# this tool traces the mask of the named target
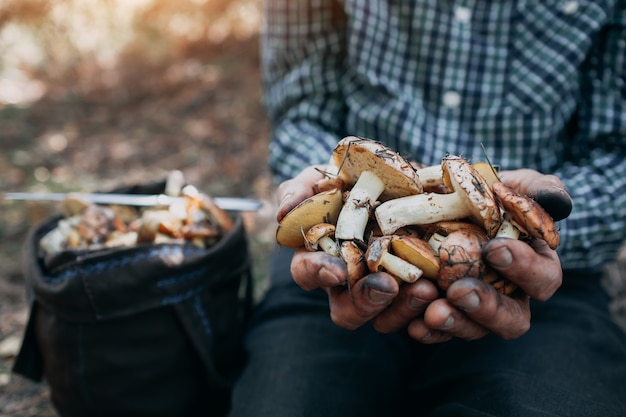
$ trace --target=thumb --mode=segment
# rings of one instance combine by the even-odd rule
[[[527,169],[519,169],[521,170],[505,171],[501,172],[501,180],[508,185],[512,187],[522,194],[532,198],[548,212],[555,222],[568,217],[572,209],[572,200],[566,190],[564,185],[560,179],[553,175],[545,175],[533,170]]]

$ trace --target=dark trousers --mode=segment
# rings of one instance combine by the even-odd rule
[[[599,283],[599,277],[573,273],[565,275],[563,287],[547,302],[532,304],[532,330],[515,341],[505,341],[493,336],[470,342],[455,340],[434,346],[421,344],[400,333],[389,335],[379,334],[367,325],[355,331],[344,330],[330,321],[327,297],[323,291],[305,292],[294,283],[289,274],[292,251],[281,248],[271,261],[271,287],[257,310],[246,341],[250,360],[234,389],[231,417],[369,416],[626,416],[626,334],[613,323],[607,310],[608,298]]]

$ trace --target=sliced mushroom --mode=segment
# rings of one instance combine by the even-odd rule
[[[392,236],[383,236],[374,240],[369,246],[366,252],[365,257],[367,264],[369,270],[373,272],[384,270],[399,280],[410,283],[414,282],[423,275],[423,270],[411,263],[395,255],[390,252]]]
[[[420,193],[424,190],[411,164],[394,151],[375,141],[354,137],[345,137],[335,148],[333,154],[333,163],[339,166],[339,177],[351,188],[347,199],[339,215],[336,226],[336,238],[340,240],[354,240],[363,241],[365,229],[372,210],[377,200],[385,200]]]
[[[469,218],[484,228],[490,237],[495,235],[501,223],[500,211],[491,189],[482,176],[476,172],[468,162],[458,156],[446,156],[442,163],[444,183],[452,192],[446,194],[426,193],[399,198],[387,201],[378,206],[375,211],[376,218],[380,227],[384,234],[391,234],[400,227],[411,225],[429,224],[447,220],[457,220]]]
[[[286,247],[295,248],[304,246],[304,234],[313,226],[319,223],[326,223],[335,224],[343,203],[343,198],[341,190],[337,189],[319,193],[303,201],[290,211],[281,221],[277,229],[276,235],[276,239],[279,244]]]

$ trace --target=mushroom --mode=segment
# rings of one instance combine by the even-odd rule
[[[519,288],[516,284],[498,274],[495,270],[487,266],[485,271],[481,279],[484,282],[491,285],[500,293],[505,295],[509,295]]]
[[[351,189],[337,220],[335,236],[340,240],[354,240],[363,241],[364,232],[370,217],[371,211],[379,197],[381,201],[421,193],[423,189],[414,169],[411,164],[394,151],[378,142],[350,136],[341,140],[335,148],[332,155],[333,163],[339,167],[339,178]]]
[[[486,236],[486,232],[481,227],[469,222],[459,221],[442,221],[434,224],[430,229],[424,238],[436,253],[438,253],[441,243],[450,233],[461,230],[474,232]]]
[[[320,223],[311,227],[305,234],[305,248],[309,251],[316,251],[321,249],[323,251],[334,256],[340,256],[339,246],[334,239],[335,227],[333,224],[325,223]]]
[[[200,219],[204,219],[207,218],[216,224],[222,232],[226,233],[230,231],[234,228],[234,222],[227,212],[218,206],[210,196],[199,192],[195,186],[188,185],[182,188],[181,193],[186,200],[187,204],[187,209],[188,217],[197,214]],[[193,221],[188,222],[193,223]]]
[[[410,283],[414,282],[423,275],[423,270],[411,263],[391,253],[390,250],[392,240],[392,236],[383,236],[374,240],[369,246],[366,252],[365,257],[368,268],[371,272],[376,272],[384,270],[399,280]]]
[[[447,191],[443,182],[443,173],[441,164],[438,164],[430,166],[423,166],[415,169],[417,174],[424,191],[433,192],[443,193]]]
[[[560,243],[560,239],[558,229],[551,216],[534,200],[517,192],[509,186],[501,182],[497,182],[493,184],[493,190],[496,196],[502,205],[505,212],[509,214],[514,222],[520,225],[531,236],[545,241],[552,250],[556,249]]]
[[[341,242],[339,247],[340,257],[343,259],[347,266],[348,276],[348,289],[350,290],[358,280],[362,278],[367,271],[367,265],[364,258],[364,253],[354,241],[348,241],[350,240]]]
[[[313,226],[319,223],[326,223],[335,224],[343,203],[343,197],[340,189],[335,189],[316,194],[304,200],[286,214],[279,224],[276,234],[276,239],[279,244],[286,247],[295,248],[304,246],[305,242],[305,238],[304,234]]]
[[[518,239],[522,232],[520,226],[512,221],[511,216],[506,213],[502,207],[500,207],[502,221],[500,226],[494,237],[504,237],[514,239]],[[473,166],[483,177],[492,189],[494,184],[500,182],[500,180],[495,170],[491,164],[481,161],[480,161],[473,164]]]
[[[560,243],[558,229],[552,218],[544,208],[533,199],[519,193],[511,187],[500,181],[491,165],[484,162],[478,162],[473,165],[492,188],[496,198],[502,206],[503,218],[502,224],[496,235],[498,237],[506,237],[518,239],[521,234],[529,235],[545,241],[551,249],[556,249]]]
[[[75,227],[81,238],[87,245],[92,244],[99,244],[104,243],[111,232],[116,230],[122,232],[126,232],[126,225],[109,207],[92,204],[86,207],[82,212],[79,224]]]
[[[481,279],[485,273],[486,265],[482,258],[482,250],[487,240],[484,235],[467,230],[459,230],[451,233],[443,240],[439,249],[440,269],[437,281],[438,286],[443,290],[447,290],[452,283],[459,279],[464,277]]]
[[[328,191],[334,189],[340,189],[344,192],[347,188],[346,185],[342,179],[338,177],[338,168],[334,165],[330,164],[323,170],[319,171],[325,176],[316,182],[313,186],[314,193],[316,194],[324,191]]]
[[[448,156],[443,159],[442,166],[444,183],[451,192],[447,194],[427,193],[408,196],[387,201],[378,206],[375,211],[376,218],[380,227],[384,234],[390,234],[400,227],[411,225],[430,224],[445,220],[449,220],[469,218],[484,228],[490,237],[495,235],[501,223],[500,211],[491,189],[482,176],[465,160],[456,156]]]
[[[423,276],[430,279],[435,279],[439,276],[440,262],[439,257],[433,248],[425,241],[414,235],[404,234],[406,235],[392,235],[391,245],[393,253],[400,258],[416,266],[423,271]]]

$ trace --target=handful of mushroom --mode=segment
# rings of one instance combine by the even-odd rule
[[[293,248],[304,247],[310,251],[322,250],[346,261],[349,273],[348,287],[370,272],[386,271],[400,282],[413,282],[422,277],[432,280],[444,291],[456,280],[465,277],[477,278],[489,283],[503,294],[511,294],[517,287],[491,270],[482,258],[482,247],[493,237],[507,237],[517,239],[541,238],[554,250],[559,244],[558,229],[550,215],[534,200],[517,192],[500,181],[490,165],[483,162],[471,163],[458,156],[446,155],[440,165],[418,169],[396,152],[376,141],[350,136],[341,140],[334,149],[330,165],[335,170],[316,185],[316,194],[300,203],[283,218],[277,229],[276,238],[280,245]]]
[[[149,243],[192,244],[202,249],[209,248],[221,239],[221,237],[234,227],[233,221],[226,212],[215,204],[210,196],[199,192],[193,185],[182,186],[183,180],[179,175],[170,175],[166,184],[166,194],[185,197],[177,204],[173,204],[167,207],[151,207],[140,210],[134,207],[114,205],[109,206],[89,203],[69,195],[63,202],[64,217],[57,222],[57,227],[51,230],[40,239],[40,248],[44,257],[50,257],[68,250],[95,250],[104,248],[125,247]]]

